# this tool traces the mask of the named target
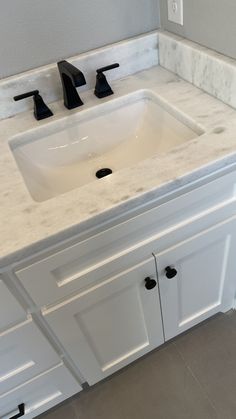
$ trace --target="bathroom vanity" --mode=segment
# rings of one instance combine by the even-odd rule
[[[1,291],[1,327],[4,331],[0,336],[4,373],[1,377],[1,408],[10,413],[14,402],[16,406],[24,401],[29,410],[25,417],[31,417],[81,390],[80,380],[94,384],[184,331],[213,315],[231,309],[234,305],[235,280],[236,220],[235,171],[216,178],[187,192],[183,190],[180,195],[158,204],[153,203],[149,209],[141,209],[135,214],[127,214],[122,221],[118,220],[100,231],[62,243],[59,249],[48,249],[40,256],[19,263],[3,275],[0,283]],[[28,314],[21,308],[22,300]]]
[[[156,66],[112,82],[115,95],[98,103],[91,90],[83,92],[84,110],[65,112],[61,102],[51,104],[55,118],[51,121],[41,121],[37,128],[29,111],[0,121],[3,134],[1,163],[3,174],[2,235],[0,269],[0,416],[7,419],[17,414],[19,407],[24,404],[24,417],[32,418],[80,391],[84,383],[93,385],[190,328],[219,312],[225,312],[234,308],[236,281],[236,133],[235,110],[161,67]],[[77,149],[84,156],[95,151],[97,156],[91,155],[89,168],[84,162],[72,168],[65,183],[61,166],[69,167]],[[100,179],[94,178],[95,169],[108,164],[108,157],[113,169],[117,168],[111,176]],[[156,151],[154,131],[164,142]],[[104,135],[96,142],[96,129]],[[171,131],[179,133],[171,144]],[[82,140],[89,133],[89,139],[84,146]],[[66,143],[68,148],[61,152]]]
[[[43,316],[89,384],[93,384],[109,375],[168,340],[218,312],[228,310],[233,307],[235,281],[236,219],[235,172],[194,190],[132,217],[84,240],[67,247],[23,268],[15,270],[15,274],[38,308],[42,310]]]

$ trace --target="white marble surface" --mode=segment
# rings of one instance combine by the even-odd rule
[[[182,78],[198,87],[236,109],[236,60],[223,55],[190,41],[186,39],[165,31],[159,31],[159,55],[160,65],[178,75]]]
[[[156,31],[113,44],[69,58],[68,61],[80,69],[84,74],[86,79],[87,85],[79,89],[82,98],[84,91],[95,87],[96,73],[97,68],[118,62],[121,66],[114,70],[107,72],[106,76],[109,81],[112,81],[154,66],[158,65],[158,35]],[[56,63],[53,64],[45,66],[14,76],[0,80],[0,119],[6,118],[27,110],[33,109],[33,102],[31,98],[18,102],[14,102],[13,96],[30,91],[35,89],[39,90],[47,104],[62,99],[62,89],[59,75]]]
[[[157,155],[140,163],[134,167],[122,170],[101,181],[97,181],[47,201],[39,203],[33,201],[27,190],[8,146],[8,140],[12,135],[35,127],[36,122],[33,117],[31,112],[22,113],[11,118],[0,121],[0,185],[1,203],[0,232],[1,236],[0,249],[0,268],[52,245],[95,226],[108,219],[149,200],[155,199],[173,190],[213,171],[236,163],[236,111],[161,67],[155,67],[113,82],[115,95],[102,100],[109,101],[116,97],[141,89],[151,89],[165,103],[181,112],[183,116],[191,119],[204,130],[205,134],[178,147],[167,154]],[[66,111],[61,102],[57,102],[51,105],[55,113],[54,120],[83,110]],[[85,109],[97,105],[97,98],[93,95],[93,91],[84,92]],[[37,124],[44,125],[50,123],[45,119]]]

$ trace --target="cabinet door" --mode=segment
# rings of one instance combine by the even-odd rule
[[[220,311],[224,312],[233,307],[235,288],[235,265],[236,245],[235,240],[236,226],[235,221],[231,221],[219,224],[215,227],[207,230],[164,251],[156,254],[157,269],[159,277],[160,292],[163,315],[165,340],[167,340],[175,336]]]
[[[163,332],[160,308],[158,285],[148,290],[146,286],[145,278],[150,277],[157,282],[156,275],[155,262],[154,257],[116,276],[95,284],[87,290],[59,305],[44,312],[46,319],[90,385],[93,384],[109,375],[163,343]]]

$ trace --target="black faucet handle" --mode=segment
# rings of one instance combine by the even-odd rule
[[[40,95],[38,90],[34,90],[34,91],[27,92],[23,94],[15,96],[13,99],[16,101],[18,101],[29,97],[33,97],[34,103],[34,115],[37,120],[40,120],[53,116],[53,113],[45,103]]]
[[[101,73],[114,69],[120,66],[118,63],[115,63],[110,65],[97,69],[97,72],[98,74]]]
[[[97,69],[96,84],[94,94],[100,99],[108,96],[113,94],[114,93],[111,88],[108,82],[107,81],[106,77],[103,73],[106,71],[108,71],[116,68],[119,67],[119,64],[117,63],[110,65]]]
[[[29,97],[34,96],[39,94],[39,91],[38,90],[34,90],[34,91],[27,92],[23,94],[15,96],[13,99],[15,100],[13,101],[18,101]]]

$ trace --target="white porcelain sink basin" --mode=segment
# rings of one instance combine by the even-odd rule
[[[53,121],[43,126],[16,136],[8,142],[29,191],[34,200],[43,201],[73,189],[94,181],[99,182],[108,182],[112,175],[97,180],[96,174],[99,169],[108,168],[114,173],[126,167],[132,166],[141,161],[159,153],[167,152],[184,142],[194,138],[203,133],[199,128],[188,121],[184,120],[182,116],[163,105],[151,91],[140,90],[126,96],[103,103],[99,102],[97,106],[89,109],[81,110],[73,115],[57,121]]]

